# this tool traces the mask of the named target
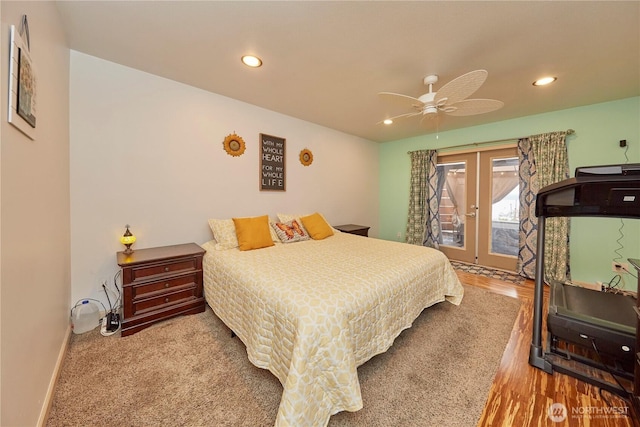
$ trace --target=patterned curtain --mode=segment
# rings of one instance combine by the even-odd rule
[[[567,132],[554,132],[527,137],[518,141],[520,192],[520,232],[517,271],[520,275],[531,279],[535,279],[535,269],[537,234],[537,218],[535,214],[536,195],[541,188],[560,181],[569,178],[569,172],[567,151],[565,139]],[[545,281],[554,280],[564,282],[570,279],[569,260],[569,231],[570,223],[569,218],[547,218],[545,233]]]
[[[411,181],[406,236],[406,242],[412,244],[439,248],[440,230],[437,191],[438,180],[437,169],[437,150],[421,150],[408,153],[411,157]]]

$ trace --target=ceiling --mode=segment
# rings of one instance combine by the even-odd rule
[[[337,1],[317,2],[307,1],[261,2],[240,1],[58,1],[58,7],[72,49],[376,142],[388,141],[640,95],[640,2],[524,1],[469,2],[453,1]],[[439,76],[434,91],[458,76],[475,69],[487,69],[489,78],[470,98],[492,98],[505,102],[502,109],[482,115],[462,117],[445,116],[436,121],[422,121],[417,117],[396,120],[390,127],[378,123],[384,118],[408,112],[376,95],[383,90],[417,97],[427,92],[422,79],[431,73]],[[265,64],[256,70],[242,65],[240,56],[250,53],[260,56]],[[547,74],[558,77],[558,81],[546,87],[533,87],[532,81]]]

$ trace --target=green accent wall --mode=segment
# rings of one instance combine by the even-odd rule
[[[631,163],[640,163],[640,96],[620,100],[552,112],[483,125],[415,137],[381,144],[379,156],[380,201],[379,224],[379,238],[390,240],[404,241],[409,194],[410,172],[409,151],[467,144],[486,141],[523,137],[535,134],[572,129],[576,132],[567,138],[569,165],[572,177],[577,166]],[[571,272],[574,281],[594,283],[599,280],[607,284],[615,275],[610,265],[614,259],[627,263],[627,258],[640,258],[640,219],[594,218],[573,218],[570,239]],[[637,279],[624,273],[622,287],[636,290]],[[627,140],[627,148],[620,148],[619,140]]]

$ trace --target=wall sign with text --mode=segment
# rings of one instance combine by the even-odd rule
[[[285,184],[286,180],[285,169],[285,147],[286,139],[264,134],[260,134],[260,190],[285,191]]]

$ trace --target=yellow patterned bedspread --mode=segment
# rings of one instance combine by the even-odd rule
[[[275,425],[307,427],[327,425],[331,415],[344,410],[357,411],[363,406],[356,368],[375,355],[385,352],[402,330],[409,328],[424,308],[445,300],[457,305],[462,301],[463,289],[447,258],[439,251],[424,247],[340,233],[336,234],[321,241],[309,240],[249,251],[213,249],[213,242],[204,244],[204,288],[206,300],[216,314],[246,345],[249,360],[258,367],[268,369],[278,378],[284,388]]]

